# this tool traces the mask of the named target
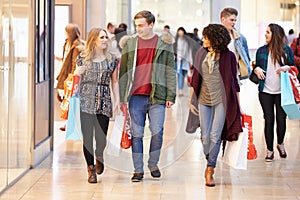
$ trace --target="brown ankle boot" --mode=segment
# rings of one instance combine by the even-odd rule
[[[88,171],[88,182],[91,183],[97,183],[97,178],[95,170],[95,166],[94,165],[90,165],[87,167]]]
[[[204,176],[206,178],[208,170],[208,168],[206,168]]]
[[[206,169],[205,174],[206,182],[206,186],[210,187],[214,187],[215,186],[215,182],[213,176],[214,172],[214,168],[210,166],[209,165]]]
[[[104,166],[103,162],[101,162],[96,159],[96,163],[95,168],[96,166],[96,172],[98,175],[102,174],[104,170]]]

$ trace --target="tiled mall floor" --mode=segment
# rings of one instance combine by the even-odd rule
[[[245,112],[253,116],[254,143],[258,153],[258,159],[248,161],[248,170],[235,170],[222,163],[222,159],[219,155],[215,177],[217,185],[213,188],[205,187],[204,172],[206,164],[198,134],[188,134],[184,132],[187,114],[187,101],[188,91],[186,91],[185,96],[178,98],[175,106],[167,111],[165,127],[164,142],[160,164],[162,175],[161,179],[157,180],[152,179],[150,173],[146,171],[144,180],[139,183],[132,183],[130,179],[132,175],[132,163],[129,150],[122,151],[118,157],[106,154],[105,160],[106,166],[104,174],[98,176],[98,184],[88,184],[86,167],[82,152],[82,141],[65,141],[63,132],[58,131],[58,127],[65,123],[58,120],[55,124],[55,146],[53,154],[36,168],[31,170],[15,184],[0,196],[1,200],[15,199],[30,200],[44,199],[63,200],[76,199],[85,200],[92,199],[125,200],[142,199],[157,200],[184,200],[205,199],[209,200],[222,199],[247,199],[251,200],[274,199],[300,199],[300,163],[299,144],[300,120],[292,121],[288,119],[285,143],[288,155],[287,159],[281,159],[276,150],[274,162],[268,163],[264,161],[266,147],[263,134],[264,123],[257,95],[257,86],[245,80],[242,87],[241,97],[242,107]],[[145,152],[148,152],[149,140],[149,132],[147,128],[145,139]],[[111,121],[110,129],[111,131],[114,121]]]

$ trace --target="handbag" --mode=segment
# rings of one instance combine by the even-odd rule
[[[238,65],[239,75],[240,79],[245,79],[249,77],[248,67],[246,65],[242,59],[240,58],[238,61]]]
[[[192,134],[196,132],[196,131],[200,126],[200,122],[199,115],[195,115],[189,108],[188,118],[185,131],[190,134]],[[198,100],[195,94],[194,93],[191,99],[191,104],[196,107],[198,107]]]
[[[120,146],[121,144],[121,148],[126,149],[130,148],[132,143],[131,133],[132,133],[130,121],[130,117],[129,116],[128,110],[126,110],[123,126],[121,141]]]
[[[260,80],[256,74],[255,75],[254,70],[252,70],[250,76],[249,77],[250,81],[251,81],[256,84],[258,84]]]
[[[290,120],[296,119],[300,119],[300,109],[298,104],[296,103],[293,92],[290,79],[289,77],[289,73],[281,72],[281,105],[287,115]]]
[[[107,153],[110,155],[119,157],[118,156],[120,155],[121,147],[121,141],[123,129],[123,125],[125,120],[125,116],[121,113],[115,116],[115,120],[114,123],[110,136],[107,148]]]
[[[224,163],[236,169],[242,169],[246,170],[247,168],[247,148],[248,130],[245,128],[243,128],[243,132],[239,133],[239,136],[237,141],[227,141],[224,153],[223,160]]]

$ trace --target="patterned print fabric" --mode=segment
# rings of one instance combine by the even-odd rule
[[[111,62],[107,59],[100,62],[93,62],[87,66],[85,71],[82,75],[81,80],[79,93],[80,95],[80,105],[81,111],[91,114],[102,114],[111,117],[112,115],[112,107],[110,87],[111,76],[117,65],[117,59],[113,58]],[[85,65],[82,58],[76,63],[80,66]]]

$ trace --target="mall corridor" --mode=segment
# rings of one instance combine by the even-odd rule
[[[98,176],[98,184],[88,184],[87,179],[87,172],[82,150],[82,141],[64,141],[65,132],[59,132],[59,128],[64,122],[55,120],[54,149],[52,154],[37,167],[29,171],[20,179],[0,196],[0,200],[36,200],[40,199],[49,200],[85,200],[94,199],[121,200],[125,199],[130,200],[192,200],[201,199],[214,200],[247,199],[251,200],[276,199],[300,200],[300,170],[299,136],[300,120],[288,120],[285,143],[288,155],[286,159],[281,159],[276,151],[274,162],[266,163],[264,160],[266,148],[263,133],[264,122],[257,95],[257,86],[247,80],[242,85],[241,97],[242,107],[245,112],[253,116],[254,143],[258,153],[258,159],[248,161],[248,170],[234,170],[222,162],[221,153],[219,157],[215,176],[217,187],[211,188],[205,186],[204,172],[206,162],[202,150],[202,146],[199,139],[200,133],[188,134],[184,131],[188,111],[187,106],[188,88],[184,96],[178,98],[175,106],[167,111],[165,127],[164,142],[160,164],[162,175],[161,179],[157,180],[152,179],[149,172],[146,172],[144,180],[139,183],[132,183],[130,179],[132,175],[132,163],[129,150],[124,150],[118,158],[105,154],[106,167],[103,175]],[[145,139],[146,153],[149,140],[147,129]],[[115,122],[111,121],[110,130]]]

